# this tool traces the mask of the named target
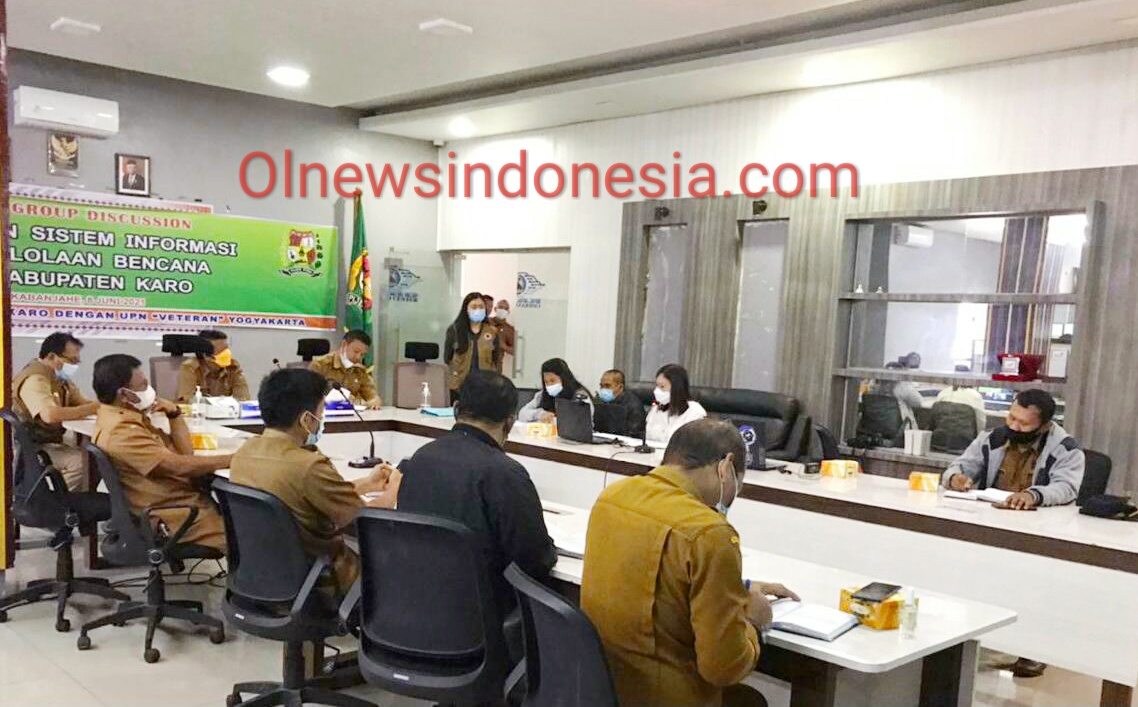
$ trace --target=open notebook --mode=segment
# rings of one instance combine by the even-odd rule
[[[570,519],[568,514],[551,509],[543,508],[543,514],[547,529],[556,547],[558,554],[577,559],[583,559],[585,545],[584,526],[575,519]]]
[[[951,498],[980,501],[991,503],[1004,503],[1012,494],[1009,492],[993,488],[981,490],[974,489],[964,492],[947,490],[943,493],[946,498]]]
[[[826,606],[802,603],[784,599],[774,602],[772,606],[774,620],[770,628],[826,641],[832,641],[860,624],[855,616]]]

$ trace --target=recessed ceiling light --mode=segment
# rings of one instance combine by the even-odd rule
[[[306,85],[308,83],[310,76],[309,72],[299,68],[286,66],[282,66],[271,69],[267,72],[267,76],[278,84],[290,87],[298,87]]]
[[[448,126],[448,131],[455,137],[462,138],[469,137],[475,134],[476,128],[471,120],[463,116],[459,116],[451,120]]]
[[[432,20],[421,22],[418,29],[422,32],[447,37],[466,36],[473,33],[473,28],[469,26],[444,18],[437,18]]]
[[[66,17],[58,17],[50,26],[51,30],[74,36],[89,36],[101,33],[101,26],[97,24],[84,22]]]

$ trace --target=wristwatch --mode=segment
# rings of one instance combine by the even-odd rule
[[[175,407],[174,411],[165,413],[168,420],[176,419],[182,415],[182,411],[179,407]]]

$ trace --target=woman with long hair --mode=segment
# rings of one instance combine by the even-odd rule
[[[542,381],[542,388],[526,406],[519,413],[519,422],[552,422],[556,416],[556,399],[586,401],[592,409],[591,394],[576,378],[565,361],[558,357],[544,362],[541,367]]]
[[[677,364],[668,364],[657,370],[654,394],[655,400],[647,416],[646,423],[646,439],[661,443],[667,443],[676,430],[688,423],[706,417],[706,410],[696,401],[691,399],[689,375],[686,370]]]
[[[497,329],[486,321],[488,314],[481,293],[471,292],[465,296],[457,316],[446,332],[443,357],[448,369],[448,385],[452,402],[456,400],[458,391],[473,370],[497,371],[500,354]]]

